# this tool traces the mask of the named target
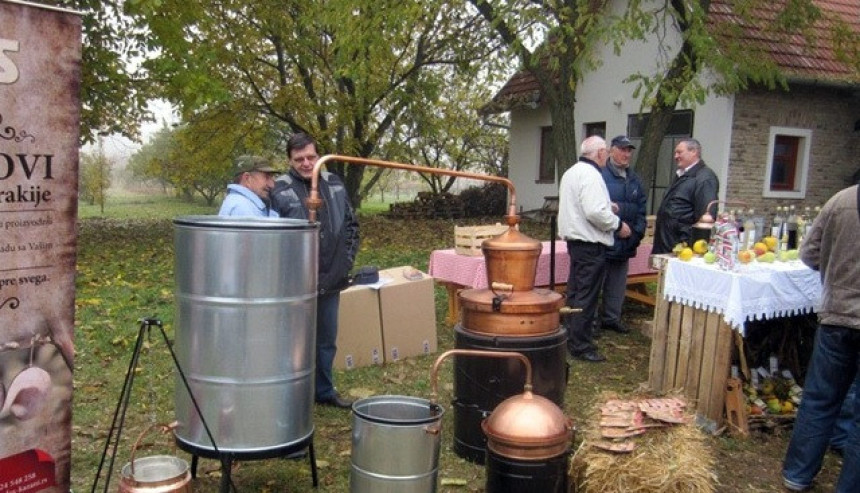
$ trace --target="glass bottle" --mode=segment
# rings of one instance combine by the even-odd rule
[[[784,221],[784,217],[782,214],[782,206],[777,206],[775,214],[772,220],[771,229],[771,236],[775,237],[778,241],[782,235],[782,229]]]
[[[786,246],[789,250],[798,248],[798,218],[796,214],[794,205],[790,205],[785,229],[786,242]]]

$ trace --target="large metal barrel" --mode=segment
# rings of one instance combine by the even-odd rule
[[[219,452],[261,454],[282,449],[308,441],[313,433],[312,413],[314,400],[315,329],[318,252],[318,224],[302,220],[267,218],[225,218],[214,216],[184,216],[174,220],[176,298],[175,345],[177,357]],[[174,434],[185,450],[214,451],[214,447],[183,383],[177,378],[175,397],[176,417],[180,424]]]
[[[485,459],[486,440],[480,424],[502,401],[521,392],[525,383],[525,375],[521,363],[512,359],[490,359],[466,356],[458,356],[454,361],[454,398],[453,402],[454,434],[453,450],[458,456],[476,463],[483,464]],[[513,351],[521,353],[529,359],[533,369],[533,390],[535,394],[545,397],[560,407],[563,403],[567,380],[566,346],[567,332],[562,326],[550,335],[523,337],[489,336],[472,332],[457,324],[455,328],[455,347],[459,349],[474,349],[490,351]]]

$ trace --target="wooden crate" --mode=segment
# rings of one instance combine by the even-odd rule
[[[727,384],[730,370],[733,339],[733,331],[725,322],[722,315],[668,301],[662,297],[664,269],[659,275],[657,303],[655,309],[649,369],[649,385],[655,392],[670,392],[680,390],[695,405],[696,413],[719,427],[723,424]],[[652,256],[652,260],[661,260],[656,256]]]
[[[493,225],[470,226],[466,227],[455,226],[455,252],[458,254],[472,256],[482,256],[481,244],[484,240],[492,238],[501,234],[508,230],[508,226],[497,223]]]

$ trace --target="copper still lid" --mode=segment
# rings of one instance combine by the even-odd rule
[[[459,292],[458,297],[461,308],[461,322],[464,329],[474,332],[490,335],[517,336],[532,336],[552,333],[558,331],[560,324],[560,308],[564,305],[563,297],[558,293],[545,289],[536,289],[529,291],[508,291],[506,295],[489,289],[472,289]]]
[[[482,249],[486,262],[486,275],[489,283],[499,282],[512,285],[515,291],[527,291],[533,289],[538,260],[542,250],[542,244],[513,228],[509,228],[506,232],[482,242]]]
[[[531,238],[514,228],[508,228],[504,233],[486,240],[482,241],[482,249],[485,253],[487,250],[498,251],[531,251],[535,252],[539,255],[542,249],[541,242]]]
[[[516,395],[505,400],[494,409],[491,415],[482,422],[482,429],[487,437],[487,445],[489,449],[498,454],[511,459],[540,460],[556,457],[567,452],[573,437],[573,424],[554,403],[546,398],[527,391],[520,395]]]

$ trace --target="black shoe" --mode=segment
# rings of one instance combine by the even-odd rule
[[[347,409],[351,409],[353,401],[341,397],[337,392],[330,397],[323,399],[317,399],[316,402],[318,404],[330,406],[338,408]]]
[[[605,357],[596,351],[589,351],[589,352],[578,354],[572,354],[571,356],[575,359],[594,363],[606,361]]]
[[[613,331],[617,333],[623,334],[627,334],[631,332],[630,328],[624,325],[620,323],[608,324],[604,324],[603,327],[604,329]]]

